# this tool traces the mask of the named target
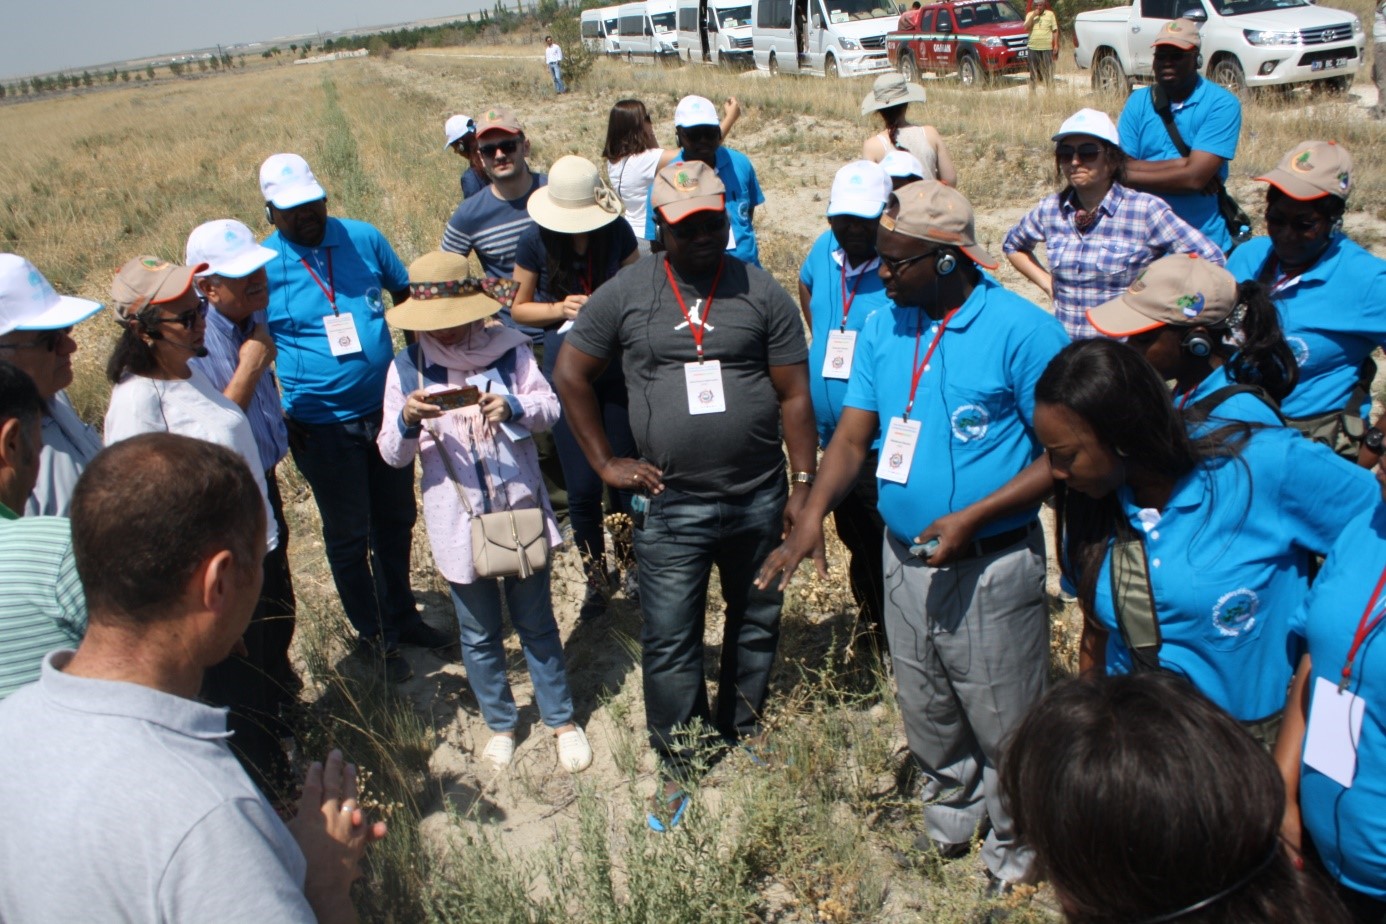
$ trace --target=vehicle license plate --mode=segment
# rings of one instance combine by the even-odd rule
[[[1339,57],[1331,59],[1315,61],[1311,63],[1311,70],[1316,71],[1339,68],[1346,66],[1348,59]]]
[[[1028,59],[1028,48],[1023,48],[1018,50],[1016,56],[1018,60],[1023,60]]]

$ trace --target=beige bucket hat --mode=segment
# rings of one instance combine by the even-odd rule
[[[573,234],[593,231],[610,223],[622,214],[623,206],[620,198],[606,183],[597,167],[585,158],[568,154],[555,162],[549,170],[547,184],[534,192],[528,202],[528,214],[540,227],[557,232]]]

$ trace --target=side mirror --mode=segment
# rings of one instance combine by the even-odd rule
[[[646,23],[644,27],[643,34],[646,36],[652,36],[653,34],[652,28],[649,23]]]
[[[1200,6],[1185,11],[1180,14],[1181,17],[1197,23],[1203,23],[1207,21],[1207,12]]]
[[[811,26],[815,29],[822,29],[823,27],[821,14],[817,13],[814,13],[811,19]]]

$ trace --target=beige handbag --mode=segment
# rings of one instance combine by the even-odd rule
[[[508,577],[527,578],[549,566],[550,547],[542,508],[512,509],[478,515],[471,507],[439,433],[425,424],[425,428],[433,438],[446,472],[471,520],[471,547],[474,570],[478,577],[494,579]],[[490,477],[482,460],[483,476],[487,483],[482,487],[489,496],[496,496],[490,489]],[[419,386],[424,387],[422,370],[423,360],[420,352]]]

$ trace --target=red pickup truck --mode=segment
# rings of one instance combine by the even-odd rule
[[[960,0],[927,5],[902,15],[896,31],[885,36],[887,55],[892,66],[913,81],[922,73],[956,73],[963,86],[979,86],[1000,75],[1028,70],[1028,41],[1023,14],[1005,0]]]

